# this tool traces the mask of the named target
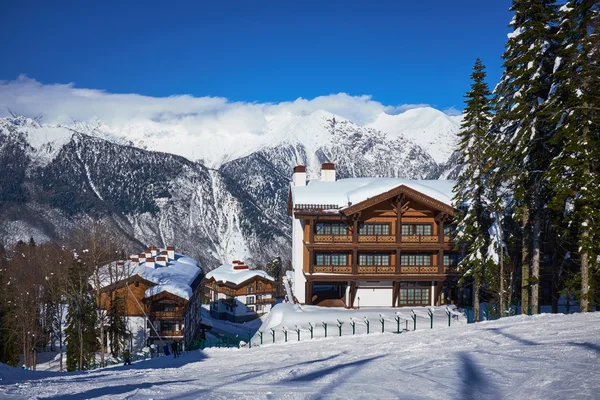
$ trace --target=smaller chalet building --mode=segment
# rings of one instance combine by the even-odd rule
[[[161,343],[165,341],[175,341],[179,342],[183,340],[184,310],[195,288],[199,286],[203,277],[203,273],[197,262],[191,258],[176,252],[174,247],[168,247],[162,250],[155,246],[151,246],[139,254],[130,256],[128,260],[116,262],[117,268],[121,271],[119,280],[101,288],[101,309],[108,309],[113,298],[124,299],[126,319],[130,336],[128,345],[133,351],[154,343]],[[108,265],[103,268],[108,270],[110,266]]]
[[[225,264],[208,273],[204,281],[205,296],[210,302],[210,313],[213,318],[238,322],[246,322],[270,311],[275,299],[274,279],[263,270],[251,270],[242,261],[233,261],[233,264]]]

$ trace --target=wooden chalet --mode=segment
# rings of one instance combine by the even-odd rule
[[[451,206],[452,181],[417,181],[383,178],[360,178],[335,180],[335,165],[328,163],[322,165],[321,181],[306,182],[306,167],[300,166],[295,167],[287,211],[293,219],[293,241],[294,295],[300,303],[350,307],[381,306],[389,307],[439,305],[456,302],[461,295],[455,285],[459,277],[455,270],[459,257],[452,242],[453,219],[456,210]]]
[[[112,299],[120,299],[123,303],[130,339],[129,347],[135,350],[155,342],[162,343],[167,340],[172,341],[182,341],[183,337],[184,317],[184,311],[188,302],[188,294],[198,287],[203,277],[202,271],[195,261],[190,258],[176,253],[173,247],[162,250],[155,246],[151,246],[138,255],[130,256],[127,261],[116,262],[128,272],[125,278],[101,288],[101,309],[109,309]]]
[[[203,283],[205,298],[209,300],[211,316],[214,318],[228,320],[234,322],[243,322],[254,319],[261,315],[269,312],[275,300],[274,279],[263,270],[251,270],[243,262],[235,260],[232,264],[225,264],[207,274]]]

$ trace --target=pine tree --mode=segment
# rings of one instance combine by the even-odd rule
[[[553,0],[514,0],[511,9],[515,14],[511,24],[514,30],[509,36],[504,55],[504,71],[500,82],[495,90],[497,104],[494,125],[498,126],[503,142],[497,144],[506,149],[502,163],[506,176],[510,177],[509,184],[515,200],[519,206],[519,212],[522,222],[522,290],[521,301],[523,313],[527,313],[529,308],[529,289],[531,289],[531,311],[535,313],[539,312],[539,286],[542,224],[544,208],[548,201],[548,189],[543,174],[547,169],[553,149],[549,144],[551,128],[542,105],[550,93],[555,47],[556,7]],[[531,262],[531,277],[529,266]]]
[[[0,362],[13,366],[17,365],[19,361],[19,354],[13,331],[9,329],[12,304],[9,299],[14,297],[9,295],[9,290],[7,289],[8,279],[5,279],[5,274],[9,262],[7,253],[1,242],[0,245],[0,329]]]
[[[560,29],[557,35],[560,44],[558,56],[555,63],[554,79],[551,94],[547,107],[551,113],[551,120],[555,125],[554,144],[562,150],[552,160],[548,174],[548,178],[554,195],[551,206],[556,210],[563,211],[562,232],[566,237],[573,231],[575,238],[575,247],[580,267],[580,308],[582,312],[589,311],[592,300],[590,290],[593,280],[591,276],[598,268],[597,258],[600,253],[598,246],[600,238],[600,134],[600,5],[595,0],[574,0],[561,7],[560,14],[561,18]]]
[[[454,200],[456,208],[460,209],[457,222],[458,226],[456,239],[466,254],[459,264],[459,271],[463,272],[463,278],[472,278],[474,289],[474,313],[475,321],[479,321],[479,307],[480,289],[493,273],[495,263],[488,253],[490,242],[490,235],[488,231],[491,225],[487,192],[489,172],[489,161],[487,156],[489,149],[488,138],[492,116],[489,98],[491,94],[485,79],[486,75],[485,68],[480,59],[477,59],[473,68],[471,90],[465,95],[467,107],[464,112],[464,117],[459,134],[459,164],[461,168],[454,190],[455,194]]]
[[[69,271],[68,310],[66,318],[65,334],[67,345],[67,371],[82,370],[88,368],[95,355],[95,352],[98,348],[96,328],[97,311],[95,303],[89,283],[90,276],[78,261],[74,261]]]
[[[125,316],[125,308],[124,299],[114,293],[107,313],[107,318],[108,326],[107,333],[110,340],[110,348],[112,356],[116,358],[119,357],[124,347],[123,347],[127,334],[127,326]]]

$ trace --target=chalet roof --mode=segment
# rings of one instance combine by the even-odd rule
[[[158,255],[153,257],[148,257],[146,262],[134,262],[127,260],[123,268],[127,271],[128,276],[138,275],[143,279],[152,283],[153,285],[145,291],[145,297],[148,298],[164,291],[185,299],[189,300],[193,292],[193,286],[197,283],[202,271],[196,260],[176,252],[174,259],[168,259],[166,267],[158,264],[154,263],[155,258],[162,256]]]
[[[205,278],[208,280],[214,279],[218,283],[229,283],[238,286],[254,278],[262,278],[270,281],[274,281],[274,279],[264,271],[260,270],[240,269],[235,269],[236,264],[224,264],[207,273]]]
[[[396,178],[348,178],[331,182],[316,180],[311,181],[305,186],[291,187],[291,200],[294,210],[307,210],[316,209],[349,215],[389,198],[403,194],[410,198],[416,198],[429,204],[435,208],[453,214],[454,210],[452,206],[453,188],[456,181],[448,180],[411,180]]]

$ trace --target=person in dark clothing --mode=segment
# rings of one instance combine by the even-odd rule
[[[123,352],[124,361],[124,366],[131,365],[131,354],[128,349],[125,349],[124,354]]]
[[[175,359],[176,358],[179,356],[179,349],[178,342],[173,341],[171,344],[171,349]]]

